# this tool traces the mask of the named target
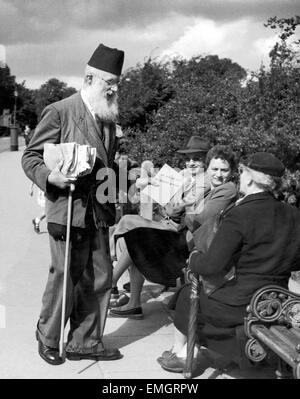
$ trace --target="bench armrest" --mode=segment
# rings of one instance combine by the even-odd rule
[[[248,338],[245,349],[246,355],[252,362],[259,362],[265,358],[267,354],[266,349],[269,349],[275,353],[285,362],[293,368],[295,378],[300,378],[300,296],[284,288],[274,285],[268,285],[256,291],[253,296],[247,308],[247,315],[244,322],[244,331]]]

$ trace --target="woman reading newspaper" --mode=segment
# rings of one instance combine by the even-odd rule
[[[178,173],[174,169],[173,171],[182,178],[185,177],[185,181],[182,188],[171,199],[165,206],[149,203],[149,197],[144,194],[145,188],[153,187],[154,181],[162,171],[161,169],[153,180],[154,166],[151,161],[143,161],[141,171],[141,178],[137,179],[135,192],[131,195],[133,201],[138,200],[142,206],[143,211],[138,215],[127,215],[123,216],[116,226],[113,234],[110,239],[110,248],[112,260],[114,261],[115,278],[113,282],[112,298],[118,297],[118,288],[113,284],[117,282],[120,275],[119,270],[119,264],[115,261],[120,260],[124,247],[124,240],[122,237],[125,233],[136,228],[144,227],[162,230],[179,231],[183,229],[182,218],[187,208],[191,211],[202,206],[202,198],[210,191],[210,184],[204,171],[205,159],[207,153],[210,148],[210,143],[196,136],[192,136],[189,141],[186,148],[177,152],[185,154],[188,160],[186,169]],[[195,193],[199,193],[199,201],[195,202]],[[163,190],[160,190],[161,197],[164,195]]]
[[[198,190],[192,201],[192,189],[188,193],[186,197],[183,193],[180,203],[168,205],[176,212],[181,206],[181,210],[175,215],[181,217],[180,229],[175,230],[141,226],[134,228],[122,235],[119,239],[119,244],[121,248],[121,254],[114,269],[113,282],[117,283],[119,277],[129,266],[131,285],[131,294],[129,302],[120,307],[115,307],[110,310],[110,315],[114,317],[127,317],[139,319],[143,318],[140,295],[145,277],[149,281],[170,287],[176,285],[176,279],[181,276],[189,253],[188,241],[190,240],[187,234],[189,228],[192,231],[203,224],[208,218],[213,218],[232,201],[236,198],[236,189],[234,184],[229,181],[236,166],[235,157],[231,150],[225,146],[215,146],[207,154],[206,161],[208,167],[204,177],[196,173],[195,178],[209,183],[208,190],[204,184],[202,192]],[[204,167],[203,154],[197,155],[191,147],[179,151],[190,159],[186,163],[187,168],[194,168],[196,163],[199,169]]]

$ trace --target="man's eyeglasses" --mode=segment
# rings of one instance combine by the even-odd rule
[[[120,85],[120,80],[118,79],[111,79],[107,80],[101,77],[102,80],[106,82],[106,83],[109,87],[118,86]]]

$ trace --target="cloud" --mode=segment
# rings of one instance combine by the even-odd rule
[[[87,0],[0,0],[0,38],[5,44],[20,43],[30,43],[51,42],[62,38],[75,28],[87,30],[116,30],[126,28],[144,28],[163,19],[171,18],[173,14],[189,18],[197,18],[212,19],[219,22],[226,22],[238,19],[259,16],[265,20],[272,15],[283,16],[291,16],[300,11],[299,0],[225,0],[211,0],[207,1],[191,0]]]
[[[248,68],[257,69],[266,51],[268,41],[274,32],[263,26],[269,16],[277,15],[285,17],[295,15],[299,7],[299,0],[209,0],[203,1],[193,0],[38,0],[0,0],[0,44],[5,46],[7,63],[19,81],[26,80],[30,88],[52,77],[56,77],[69,83],[74,82],[78,88],[85,64],[100,42],[112,47],[116,47],[125,50],[125,61],[123,71],[142,62],[150,56],[154,58],[158,56],[178,52],[187,57],[202,54],[217,54],[221,57],[228,57]]]
[[[45,76],[44,81],[52,77],[62,78],[66,76],[75,76],[81,79],[85,65],[95,48],[102,42],[112,47],[116,47],[125,50],[125,59],[123,71],[131,67],[134,67],[137,63],[141,63],[150,56],[153,58],[157,57],[168,45],[184,32],[185,26],[190,24],[193,20],[179,16],[173,16],[172,18],[165,21],[156,22],[149,25],[147,29],[133,29],[125,27],[112,31],[108,30],[86,31],[82,29],[75,29],[65,36],[64,40],[54,41],[47,44],[40,43],[22,44],[11,45],[7,46],[7,61],[13,74],[17,76],[19,81],[27,80],[29,87],[36,87],[40,80],[37,76]],[[120,43],[120,37],[122,37],[122,43]]]
[[[275,43],[277,38],[274,31],[267,31],[265,27],[260,23],[250,18],[237,20],[232,22],[218,23],[213,20],[198,18],[193,25],[186,28],[182,36],[169,45],[161,55],[162,60],[178,56],[188,59],[194,56],[211,54],[215,54],[222,58],[229,58],[238,63],[246,69],[257,70],[263,61],[264,64],[268,63],[268,54]]]

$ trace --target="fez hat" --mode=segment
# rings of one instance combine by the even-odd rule
[[[206,153],[210,150],[211,146],[210,142],[208,140],[204,140],[202,139],[198,136],[191,136],[186,146],[186,148],[178,150],[176,151],[179,153],[183,154],[202,153]]]
[[[251,169],[257,171],[276,177],[282,177],[284,173],[285,168],[282,162],[272,154],[267,152],[257,152],[248,158],[248,159],[245,163],[246,166]]]
[[[108,47],[102,44],[100,44],[96,49],[88,62],[88,65],[95,68],[118,76],[121,75],[122,68],[124,60],[124,51],[113,48]]]

